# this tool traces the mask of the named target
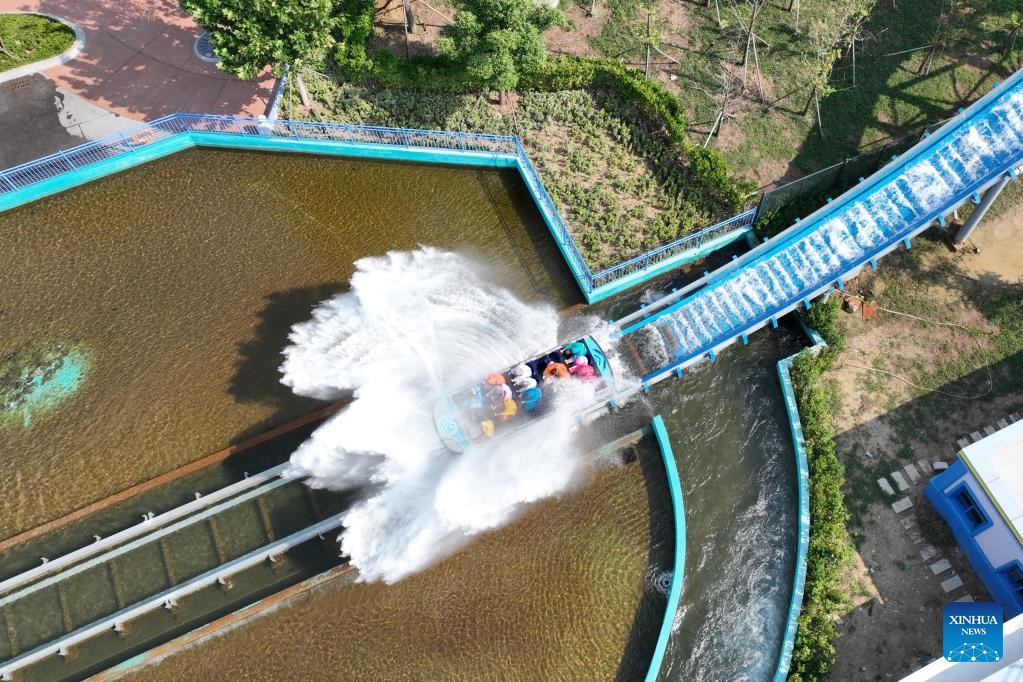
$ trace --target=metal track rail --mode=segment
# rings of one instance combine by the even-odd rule
[[[205,495],[164,513],[145,519],[140,523],[55,559],[46,561],[41,565],[0,582],[0,595],[4,593],[81,561],[103,551],[155,530],[179,519],[190,516],[222,500],[230,498],[254,487],[283,475],[291,464],[285,463],[254,475],[251,475],[241,481]]]
[[[71,647],[110,630],[122,630],[127,622],[160,608],[172,608],[177,600],[219,582],[223,582],[237,573],[266,561],[275,561],[278,556],[296,546],[341,526],[343,515],[335,515],[298,532],[246,554],[197,576],[188,581],[121,610],[108,617],[80,628],[59,639],[36,648],[0,664],[0,680],[12,680],[14,673],[53,655],[66,655]]]

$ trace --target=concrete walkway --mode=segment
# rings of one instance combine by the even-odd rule
[[[6,168],[102,137],[121,129],[138,125],[136,120],[112,113],[80,98],[39,73],[0,84],[0,168]]]
[[[194,43],[203,30],[180,9],[177,0],[0,0],[0,11],[36,11],[63,17],[77,24],[86,32],[86,43],[82,53],[66,64],[42,72],[62,89],[114,114],[142,120],[151,119],[176,111],[227,114],[261,114],[274,82],[268,71],[255,81],[243,81],[219,71],[215,65],[203,61],[195,54]]]

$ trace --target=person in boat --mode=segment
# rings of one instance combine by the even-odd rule
[[[489,419],[485,420],[480,422],[481,433],[481,439],[489,438],[493,436],[495,429],[495,425],[493,421]]]
[[[514,399],[509,398],[509,399],[504,400],[502,405],[495,407],[495,416],[498,421],[502,422],[506,421],[517,414],[518,406]]]
[[[491,405],[493,410],[496,410],[504,404],[504,402],[513,398],[513,394],[511,388],[505,383],[488,383],[485,394],[488,404]]]
[[[563,362],[551,361],[546,366],[543,371],[543,378],[546,380],[557,378],[566,378],[570,376],[567,366]]]
[[[523,408],[528,412],[534,411],[542,398],[542,391],[534,385],[533,387],[527,389],[520,394],[520,396],[523,401]]]
[[[529,365],[522,363],[511,370],[513,384],[517,378],[531,377],[533,372]]]
[[[572,362],[569,371],[573,377],[588,380],[596,379],[596,372],[593,366],[589,364],[588,357],[584,356],[576,356]]]
[[[526,377],[514,377],[512,381],[520,396],[527,390],[538,387],[538,383],[531,375]]]
[[[575,341],[562,349],[561,352],[566,361],[569,361],[575,358],[586,356],[587,350],[585,344],[580,341]]]

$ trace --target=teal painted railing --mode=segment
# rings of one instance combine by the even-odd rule
[[[0,171],[0,207],[2,211],[191,146],[213,146],[306,152],[480,166],[495,165],[517,167],[587,302],[593,303],[645,281],[677,265],[695,259],[742,236],[751,229],[754,211],[750,210],[595,274],[590,270],[524,148],[516,136],[355,125],[335,123],[177,113],[96,140]]]
[[[777,362],[777,369],[789,422],[794,449],[797,479],[798,499],[798,534],[795,571],[791,596],[784,635],[774,678],[775,682],[783,682],[787,677],[789,671],[803,598],[807,567],[807,554],[810,530],[809,497],[809,472],[800,417],[798,411],[790,370],[797,354]]]
[[[682,489],[674,455],[662,417],[658,415],[653,418],[652,426],[662,456],[672,504],[675,530],[674,545],[674,564],[664,617],[649,668],[644,682],[655,682],[659,674],[678,608],[683,585],[685,562],[686,540],[686,530]]]

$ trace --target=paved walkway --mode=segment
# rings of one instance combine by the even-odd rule
[[[46,70],[43,74],[62,88],[92,104],[119,115],[139,119],[151,119],[176,111],[227,114],[262,114],[273,84],[273,78],[268,72],[255,81],[243,81],[219,71],[215,65],[202,61],[194,52],[195,40],[203,30],[180,9],[177,0],[0,0],[0,12],[17,10],[42,12],[63,17],[79,25],[86,32],[86,44],[82,53],[66,64]]]
[[[39,73],[0,84],[0,168],[6,168],[111,134],[117,130],[138,125],[136,120],[109,112],[77,96]]]

